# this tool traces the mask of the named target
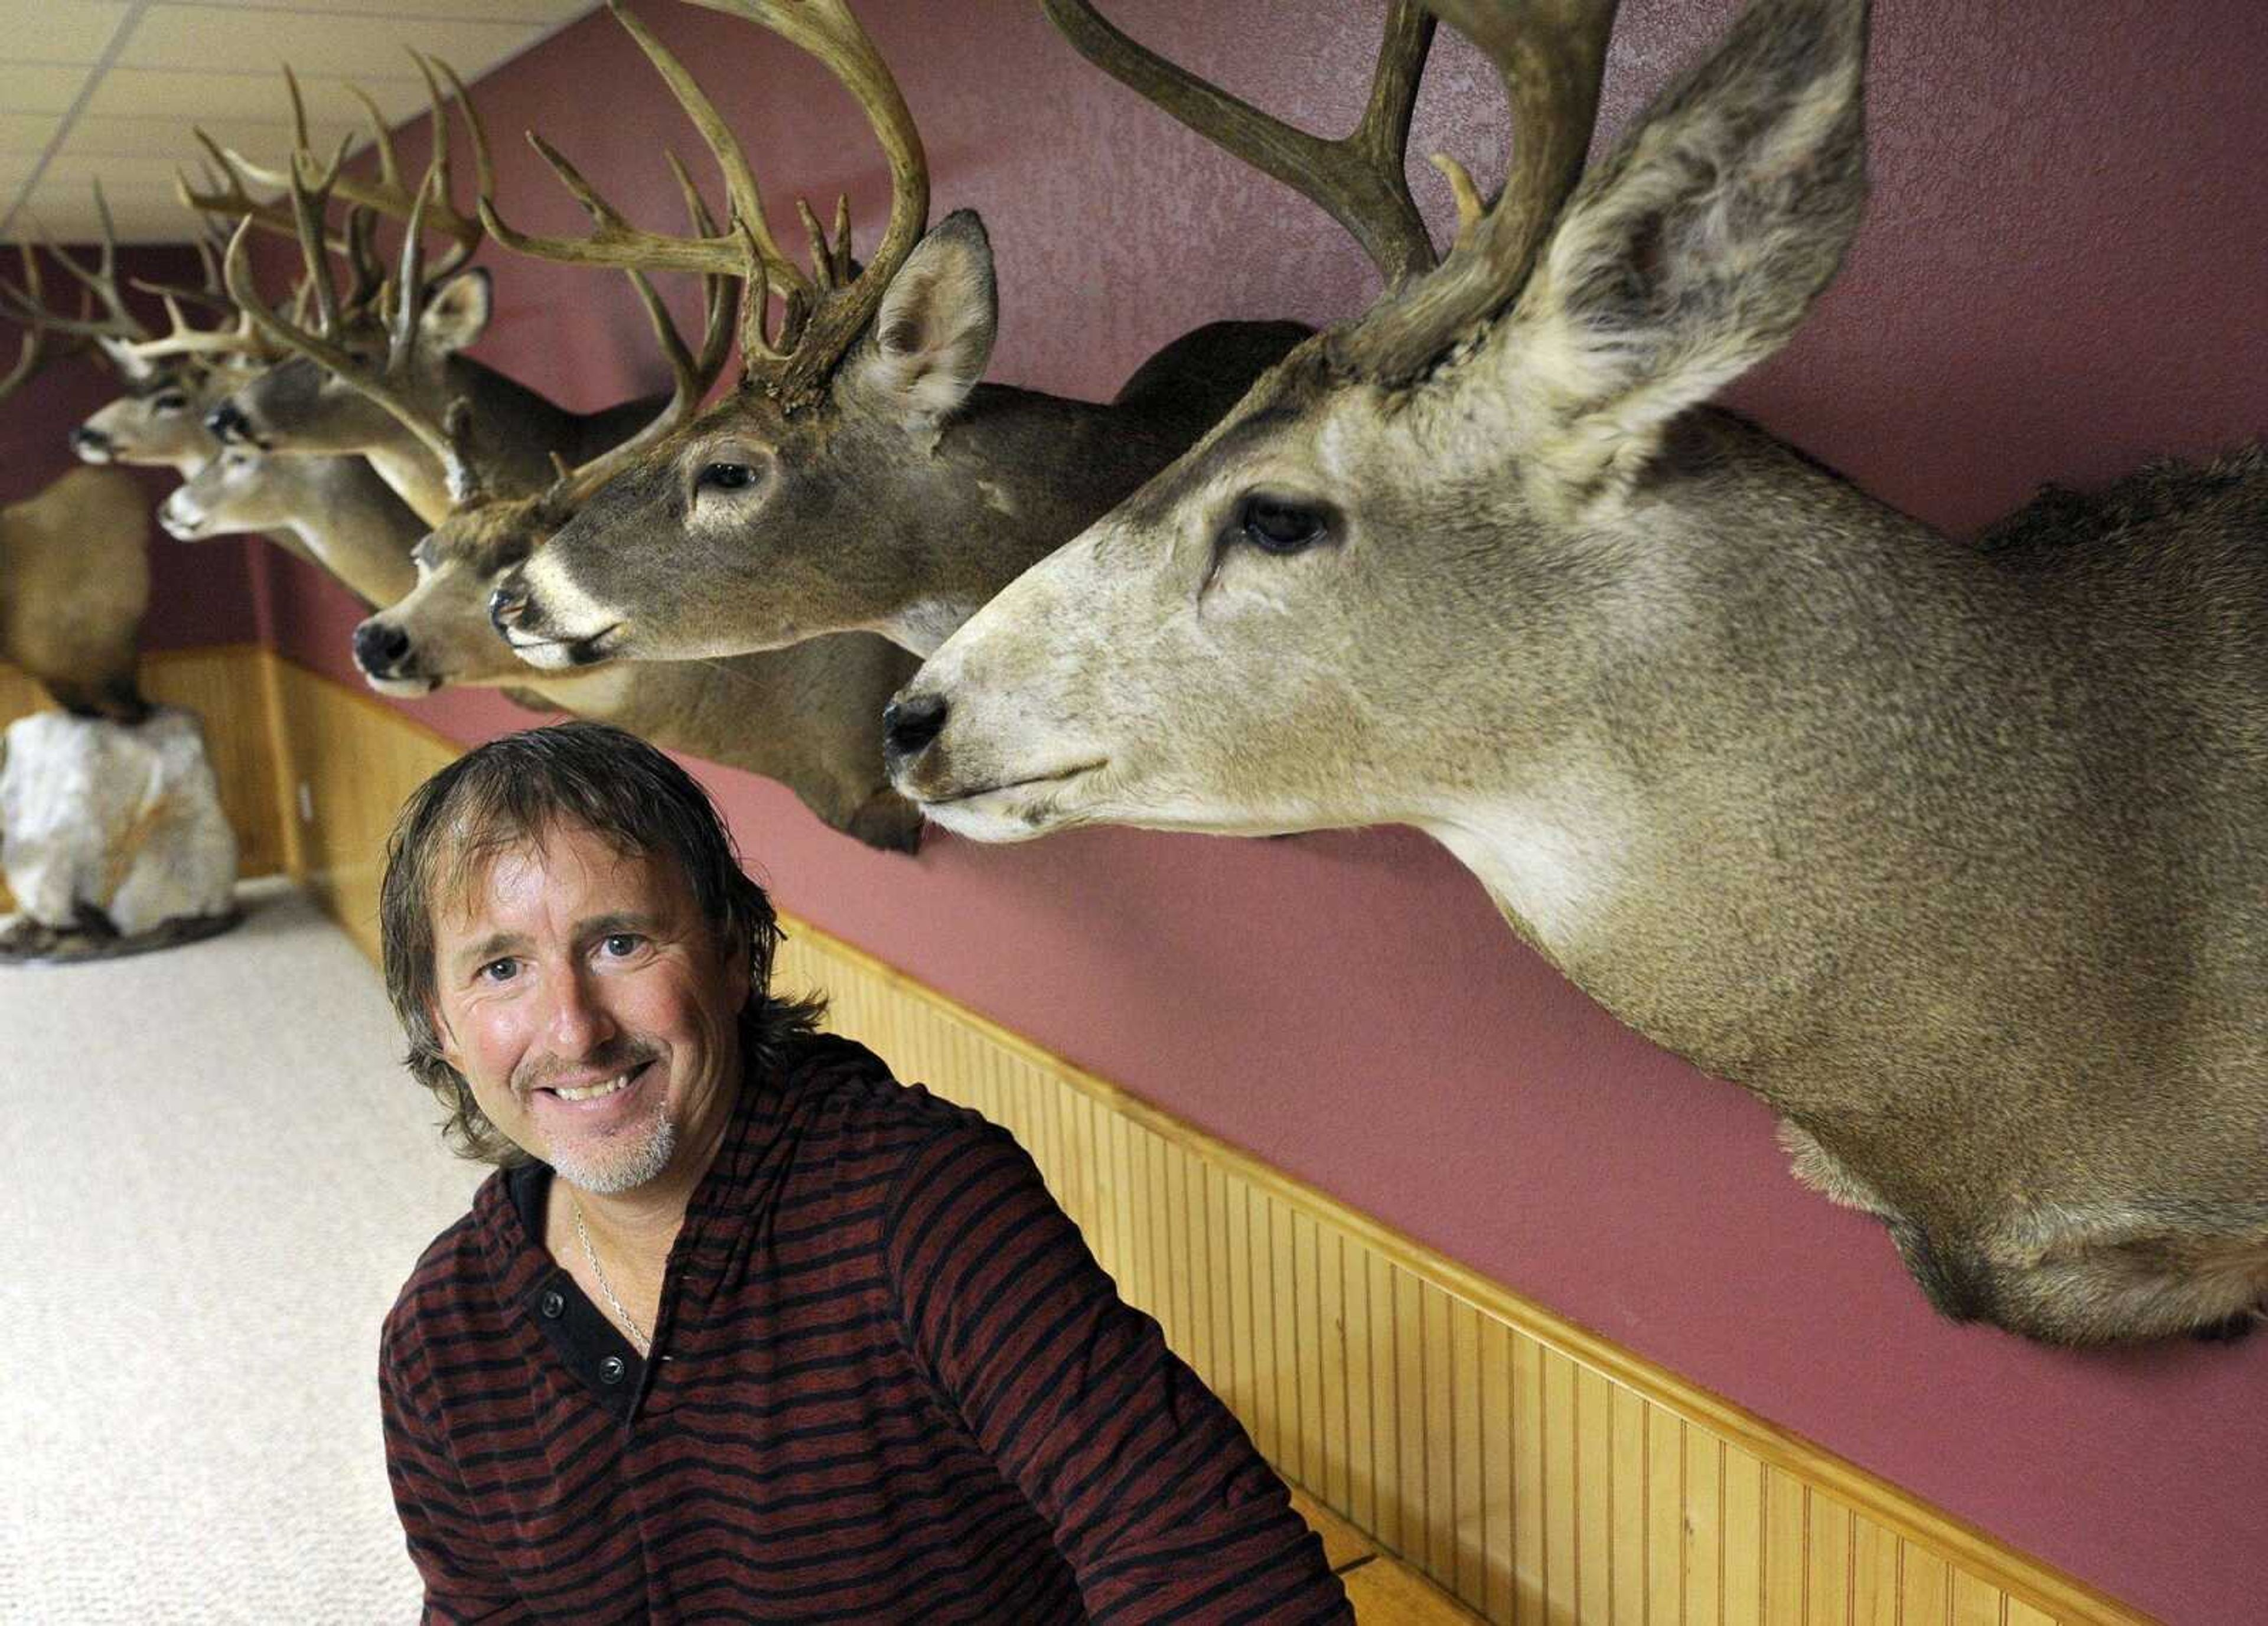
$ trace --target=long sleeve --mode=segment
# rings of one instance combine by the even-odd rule
[[[460,1622],[512,1622],[534,1621],[479,1535],[480,1519],[468,1505],[458,1474],[414,1399],[413,1384],[394,1346],[391,1325],[380,1353],[379,1388],[388,1476],[410,1555],[425,1584],[425,1600],[422,1620],[432,1626],[457,1626]]]
[[[1233,1416],[1165,1343],[1156,1321],[1125,1305],[1012,1136],[972,1119],[932,1139],[910,1159],[893,1198],[883,1250],[908,1346],[996,1462],[1049,1523],[1094,1621],[1343,1622],[1353,1619],[1342,1586],[1281,1483]]]

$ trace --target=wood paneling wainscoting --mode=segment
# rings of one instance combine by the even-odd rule
[[[239,873],[247,879],[290,870],[290,828],[276,769],[277,741],[274,731],[275,710],[267,695],[272,656],[256,644],[239,644],[151,653],[141,665],[142,687],[148,699],[191,710],[201,717],[224,808],[239,839]],[[43,690],[15,666],[0,661],[0,727],[34,712],[55,709]],[[14,908],[4,880],[0,880],[0,914]]]
[[[1013,1130],[1129,1299],[1158,1317],[1173,1345],[1229,1403],[1310,1509],[1367,1622],[1453,1617],[1449,1597],[1492,1621],[1833,1626],[2027,1626],[2146,1619],[1798,1438],[1681,1380],[1064,1063],[822,931],[793,921],[778,970],[785,984],[827,990],[836,1029],[869,1043],[898,1071]],[[384,837],[401,798],[459,748],[372,698],[263,655],[284,800],[304,781],[313,817],[296,825],[291,859],[339,923],[376,957],[375,893]]]

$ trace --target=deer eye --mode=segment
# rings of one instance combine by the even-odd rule
[[[1328,540],[1331,532],[1329,511],[1255,493],[1244,498],[1236,518],[1236,531],[1242,539],[1264,552],[1276,555],[1291,555]]]
[[[154,397],[152,403],[154,409],[162,412],[175,412],[182,409],[188,405],[187,395],[180,392],[169,391]]]
[[[701,470],[696,481],[696,489],[741,490],[755,483],[758,471],[748,463],[731,461],[716,461],[706,464]]]

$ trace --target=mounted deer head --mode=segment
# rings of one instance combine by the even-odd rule
[[[235,533],[279,533],[295,536],[307,556],[332,574],[367,606],[392,605],[409,592],[417,579],[410,552],[426,532],[424,524],[362,458],[272,456],[242,445],[222,446],[159,505],[159,525],[176,541],[194,542]]]
[[[134,286],[162,298],[172,327],[165,335],[122,336],[106,344],[106,352],[130,379],[129,392],[95,412],[70,432],[71,449],[85,462],[170,467],[187,476],[210,459],[219,444],[203,420],[212,406],[282,357],[232,305],[220,284],[216,239],[195,244],[206,273],[202,289],[174,288],[136,280]],[[193,304],[217,309],[232,319],[224,326],[202,327],[191,321],[184,307]],[[105,301],[122,310],[123,299],[116,297],[114,269],[105,268],[112,295]]]
[[[249,278],[248,233],[268,221],[247,212],[232,245],[229,286],[261,332],[296,355],[219,404],[209,419],[220,438],[277,454],[364,455],[429,524],[439,523],[453,505],[441,464],[430,448],[363,389],[340,378],[341,368],[361,370],[437,420],[458,398],[468,401],[497,467],[532,489],[548,478],[553,452],[579,459],[615,442],[652,415],[652,403],[639,402],[592,416],[571,413],[461,353],[484,334],[492,312],[492,291],[486,270],[462,269],[482,237],[452,205],[444,107],[435,91],[435,159],[417,188],[404,187],[390,144],[379,146],[379,181],[345,175],[339,157],[322,164],[301,137],[283,175],[314,293],[313,326],[251,303],[239,283]],[[347,239],[365,251],[368,217],[372,210],[416,221],[403,245],[402,269],[390,283],[372,276],[364,251],[351,254],[357,284],[342,300],[325,272],[326,209],[333,195],[352,202]],[[462,84],[441,63],[471,129],[480,187],[493,185],[483,128]],[[431,221],[453,245],[438,264],[424,261],[422,234]],[[234,176],[246,160],[215,146],[214,156]],[[239,178],[232,190],[249,198]]]
[[[1161,467],[1305,331],[1288,324],[1222,324],[1186,339],[1152,362],[1116,406],[1079,402],[981,383],[998,330],[992,254],[977,217],[957,212],[927,232],[927,166],[917,132],[887,69],[843,0],[700,0],[777,32],[814,56],[857,99],[887,158],[894,188],[888,226],[863,270],[851,261],[847,205],[838,204],[831,233],[802,207],[811,259],[807,273],[780,248],[742,149],[693,78],[630,12],[613,8],[717,154],[733,204],[727,232],[679,239],[632,228],[539,137],[536,145],[599,224],[585,240],[528,238],[483,209],[491,235],[510,247],[570,262],[707,271],[746,278],[740,387],[624,470],[499,588],[495,622],[530,664],[553,671],[613,658],[682,658],[780,647],[823,632],[865,629],[925,651],[1008,580]]]
[[[920,816],[887,786],[873,721],[891,692],[912,673],[914,659],[878,637],[824,637],[779,653],[665,666],[626,662],[604,670],[538,676],[513,658],[488,621],[487,607],[499,575],[520,563],[616,472],[691,418],[729,354],[739,283],[715,275],[704,280],[705,327],[697,352],[686,346],[645,275],[630,273],[674,378],[672,394],[636,432],[575,467],[556,458],[556,479],[535,494],[485,449],[493,445],[462,400],[438,418],[393,381],[400,369],[353,365],[350,357],[335,357],[339,378],[394,416],[444,469],[457,502],[451,513],[414,547],[414,585],[356,629],[354,655],[373,688],[395,696],[423,696],[451,684],[502,687],[578,715],[611,721],[666,747],[779,779],[826,823],[882,850],[913,851],[918,841]],[[714,229],[696,190],[671,157],[696,234]],[[407,250],[399,286],[415,290],[421,283]],[[414,327],[414,316],[397,312],[401,331]]]
[[[889,715],[895,778],[940,824],[980,840],[1015,840],[1094,821],[1246,834],[1397,821],[1429,829],[1479,875],[1520,933],[1625,1022],[1774,1106],[1800,1177],[1879,1217],[1936,1306],[2054,1342],[2090,1343],[2212,1328],[2252,1313],[2268,1289],[2268,916],[2258,742],[2268,736],[2268,462],[2257,451],[2204,471],[2168,468],[1981,550],[1942,539],[1705,401],[1782,343],[1836,269],[1861,214],[1864,0],[1763,0],[1578,183],[1613,5],[1519,8],[1440,0],[1436,9],[1496,61],[1518,116],[1514,173],[1490,209],[1452,166],[1463,218],[1444,263],[1289,357],[1177,466],[993,601],[938,651]]]

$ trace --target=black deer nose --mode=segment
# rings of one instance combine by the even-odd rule
[[[353,651],[357,665],[369,675],[379,677],[390,676],[408,653],[411,641],[405,630],[373,619],[359,624],[353,636]]]
[[[224,401],[211,411],[205,419],[205,427],[220,441],[232,444],[250,444],[254,438],[249,420],[233,401]]]
[[[948,703],[941,694],[908,695],[891,701],[883,712],[885,763],[893,769],[919,755],[943,731],[948,714]]]
[[[514,580],[498,585],[489,600],[489,617],[499,634],[505,634],[525,616],[528,609],[529,596],[526,587]]]
[[[72,430],[70,436],[70,443],[74,451],[82,454],[90,452],[107,453],[113,448],[111,439],[105,432],[82,425]]]

